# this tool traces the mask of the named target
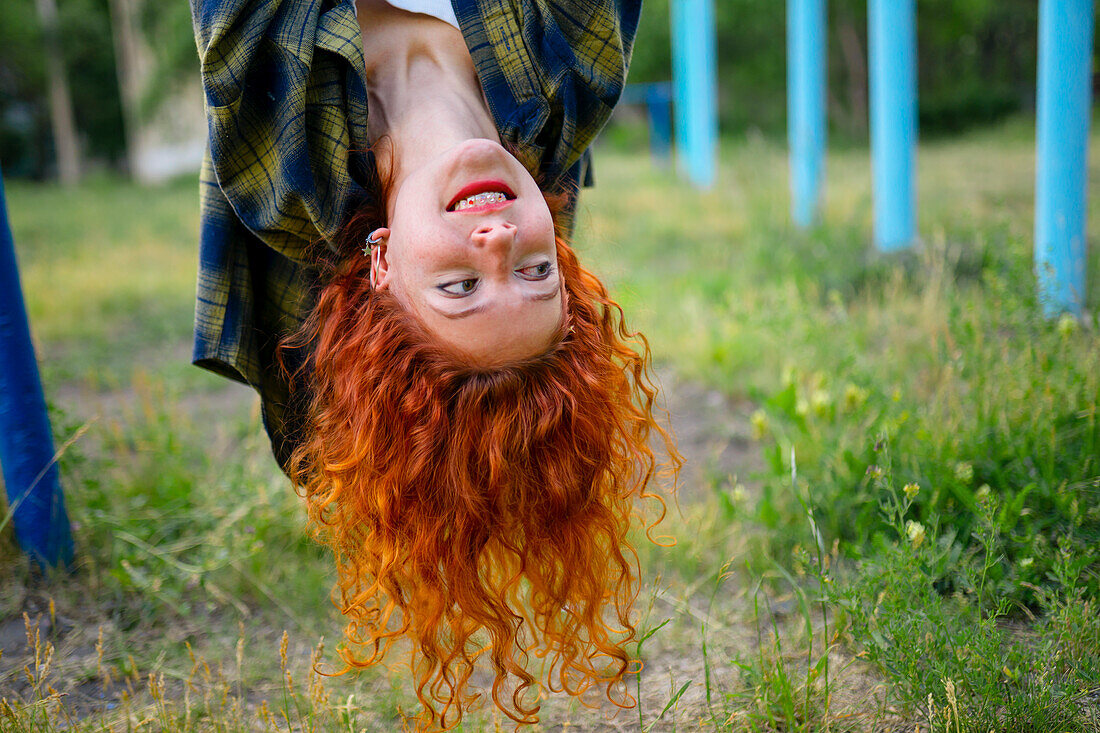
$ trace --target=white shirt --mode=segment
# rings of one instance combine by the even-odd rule
[[[409,12],[425,14],[436,18],[448,23],[457,29],[459,28],[457,19],[449,0],[385,0],[392,6]]]

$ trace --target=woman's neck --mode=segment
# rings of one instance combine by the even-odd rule
[[[404,174],[462,141],[474,138],[500,139],[486,103],[470,56],[460,32],[450,25],[435,18],[394,8],[383,0],[357,0],[357,9],[363,42],[369,105],[368,136],[390,151],[381,150],[378,159],[383,178],[390,177],[398,187]]]

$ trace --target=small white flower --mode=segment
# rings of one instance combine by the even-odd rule
[[[906,524],[906,534],[914,548],[921,546],[925,540],[926,534],[924,526],[919,522],[910,520]]]

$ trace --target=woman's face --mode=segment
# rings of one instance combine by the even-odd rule
[[[548,349],[563,319],[563,292],[557,264],[554,223],[542,193],[528,171],[497,142],[480,138],[463,142],[430,160],[399,180],[389,202],[389,228],[374,233],[383,240],[373,253],[372,274],[377,288],[390,288],[404,307],[412,312],[444,345],[483,367],[531,357]]]

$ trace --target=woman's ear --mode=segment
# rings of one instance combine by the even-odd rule
[[[372,289],[379,290],[385,289],[388,285],[389,267],[387,255],[390,230],[384,226],[372,231],[368,239],[371,259],[370,281]]]

